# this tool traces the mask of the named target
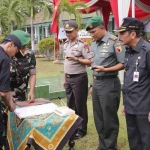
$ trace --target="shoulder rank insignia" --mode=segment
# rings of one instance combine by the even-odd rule
[[[63,43],[65,44],[70,41],[68,40],[67,40]]]
[[[82,43],[86,42],[80,39],[78,41]]]
[[[116,36],[110,36],[109,40],[110,39],[114,41],[118,39]]]
[[[122,45],[118,42],[119,43],[115,43],[114,45],[115,47],[120,46]]]

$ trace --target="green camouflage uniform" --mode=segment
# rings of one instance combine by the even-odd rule
[[[11,74],[10,83],[11,90],[13,94],[13,96],[19,100],[25,100],[25,94],[27,90],[28,84],[28,82],[30,75],[35,74],[36,74],[36,60],[33,52],[29,50],[26,50],[23,56],[21,53],[22,52],[17,53],[12,59],[12,64],[10,70]]]

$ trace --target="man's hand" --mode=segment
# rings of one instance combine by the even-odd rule
[[[121,110],[123,115],[125,115],[125,108],[123,104],[122,109],[123,110]]]
[[[74,56],[67,56],[66,58],[70,61],[74,60],[72,61],[78,61],[78,59]]]
[[[91,87],[89,91],[89,94],[91,98],[92,96],[92,88],[94,87]]]
[[[150,121],[150,113],[149,111],[148,118],[149,123]]]
[[[28,101],[29,103],[33,103],[35,99],[34,93],[33,92],[29,92],[28,95]]]
[[[104,69],[106,69],[102,66],[94,66],[93,69],[94,71],[99,72],[104,72]]]
[[[67,82],[63,81],[62,85],[65,89],[66,85],[66,83]]]

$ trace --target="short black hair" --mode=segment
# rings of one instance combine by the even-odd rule
[[[128,30],[129,34],[132,34],[130,33],[135,32],[136,34],[137,39],[138,38],[143,36],[144,32],[141,30]]]

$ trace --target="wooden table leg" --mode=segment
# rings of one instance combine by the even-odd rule
[[[68,144],[69,146],[69,150],[75,150],[74,147],[75,143],[74,139],[77,131],[75,131],[71,137]]]

